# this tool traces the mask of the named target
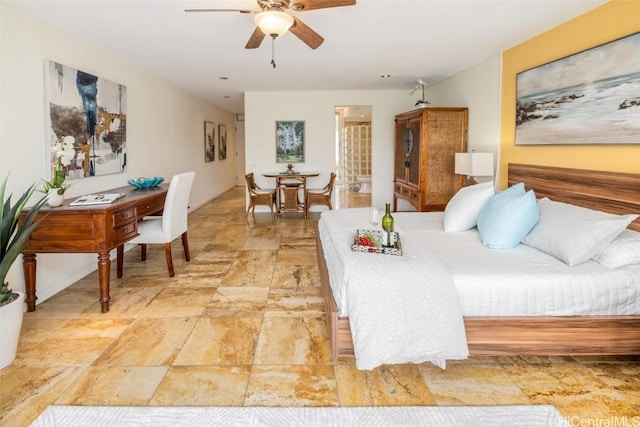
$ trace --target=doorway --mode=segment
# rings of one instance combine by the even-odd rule
[[[372,122],[371,117],[372,107],[368,105],[350,105],[348,106],[336,106],[335,110],[336,124],[335,142],[336,146],[336,163],[338,203],[343,203],[343,207],[370,206],[371,196],[371,177],[373,173],[372,162]]]

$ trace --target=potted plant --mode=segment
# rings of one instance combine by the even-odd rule
[[[43,187],[41,192],[49,195],[47,202],[50,206],[54,207],[62,205],[64,200],[64,194],[67,188],[69,188],[70,184],[65,183],[65,167],[69,166],[75,155],[75,148],[74,150],[75,138],[72,136],[65,136],[57,139],[51,148],[53,156],[53,168],[51,180],[47,181],[43,180]]]
[[[421,79],[417,79],[416,82],[416,86],[411,90],[410,95],[413,95],[414,91],[421,90],[421,95],[420,99],[416,101],[415,106],[419,108],[426,108],[429,103],[425,98],[425,87],[426,83]]]
[[[9,269],[20,253],[32,232],[36,229],[40,221],[34,221],[35,217],[47,199],[46,195],[32,206],[22,222],[19,221],[20,216],[36,187],[35,183],[22,194],[15,204],[11,204],[11,194],[5,199],[5,192],[7,180],[6,177],[0,186],[0,234],[0,370],[12,363],[16,355],[20,330],[22,323],[24,307],[24,293],[10,289],[6,279]]]

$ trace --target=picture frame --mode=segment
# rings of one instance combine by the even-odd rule
[[[227,132],[226,125],[220,124],[218,131],[218,156],[219,160],[225,160],[227,157]]]
[[[276,121],[275,125],[276,149],[276,163],[284,163],[288,164],[305,162],[305,121]]]
[[[59,139],[73,140],[73,157],[63,169],[65,180],[71,180],[125,172],[127,168],[127,139],[126,135],[127,123],[127,90],[125,86],[88,72],[64,65],[47,59],[44,63],[45,89],[45,124],[46,162],[49,172],[53,177],[56,158],[51,149]]]
[[[204,121],[204,157],[205,163],[215,161],[215,145],[216,140],[215,136],[216,126],[214,122]]]
[[[629,144],[640,144],[640,62],[640,32],[632,34],[518,73],[516,77],[516,118],[515,145]]]

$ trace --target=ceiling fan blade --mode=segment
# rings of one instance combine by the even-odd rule
[[[299,12],[317,9],[337,7],[347,6],[351,6],[356,4],[356,0],[294,0],[296,1],[291,1],[290,8],[295,11]]]
[[[245,49],[254,49],[259,47],[265,37],[265,34],[261,31],[259,27],[256,27],[254,31],[250,37],[246,45],[245,44]]]
[[[324,38],[317,33],[308,26],[302,22],[298,17],[294,17],[294,25],[288,30],[291,32],[297,37],[311,48],[315,49],[321,45],[324,41]]]
[[[238,12],[248,14],[258,13],[259,11],[250,10],[230,9],[186,9],[183,11],[188,12]]]

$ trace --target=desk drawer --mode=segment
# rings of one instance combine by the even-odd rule
[[[132,238],[137,236],[138,233],[137,228],[138,223],[134,220],[132,222],[125,224],[119,226],[114,229],[114,241],[116,245],[127,241]]]
[[[116,245],[126,241],[136,236],[137,234],[137,224],[136,211],[134,207],[132,207],[127,209],[119,211],[113,213],[114,241]]]
[[[134,207],[125,210],[119,211],[113,213],[113,222],[115,228],[123,224],[130,222],[135,221],[136,217],[136,213]]]
[[[164,206],[164,198],[160,199],[155,199],[148,202],[140,205],[136,207],[137,211],[137,216],[140,220],[145,216],[153,214],[159,213],[163,210]]]

